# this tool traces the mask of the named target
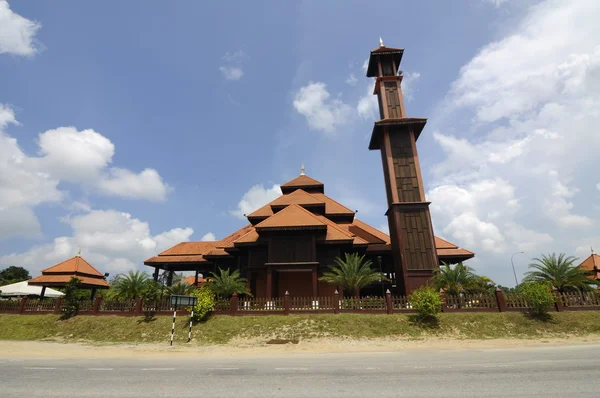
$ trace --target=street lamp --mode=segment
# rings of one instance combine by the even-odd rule
[[[515,288],[516,287],[517,287],[519,283],[517,279],[517,277],[514,265],[513,258],[515,255],[519,254],[523,254],[525,253],[521,251],[521,252],[514,253],[511,257],[511,263],[513,271],[516,284]]]

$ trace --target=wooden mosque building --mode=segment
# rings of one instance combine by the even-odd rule
[[[205,276],[219,268],[238,269],[247,280],[255,297],[281,297],[287,290],[291,296],[330,296],[336,288],[318,279],[334,262],[334,258],[349,252],[365,254],[376,270],[382,270],[392,281],[373,285],[363,290],[363,294],[380,295],[388,288],[395,294],[406,294],[427,282],[435,269],[443,262],[456,263],[473,257],[474,253],[434,236],[429,209],[425,196],[416,143],[426,123],[426,119],[406,117],[401,87],[402,75],[398,71],[404,49],[389,48],[380,43],[380,47],[371,52],[366,76],[375,78],[374,94],[378,96],[380,119],[374,124],[369,149],[381,152],[388,206],[387,214],[390,236],[355,218],[355,212],[326,195],[323,183],[306,175],[303,169],[299,176],[280,186],[283,195],[247,216],[248,224],[220,241],[204,242],[183,242],[145,261],[146,265],[155,267],[154,278],[158,278],[159,270],[174,271],[195,271]]]

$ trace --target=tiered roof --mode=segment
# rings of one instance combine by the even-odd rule
[[[355,212],[324,194],[324,184],[303,174],[281,186],[283,195],[248,215],[249,224],[220,241],[206,242],[187,242],[181,243],[145,261],[148,266],[160,263],[201,263],[228,256],[239,247],[265,244],[260,235],[276,231],[311,230],[317,232],[317,244],[349,244],[355,247],[362,247],[373,252],[391,252],[391,238],[385,233],[355,218]],[[459,247],[445,240],[436,237],[435,240],[438,256],[444,259],[461,261],[473,257],[474,253]]]
[[[73,276],[81,280],[81,286],[87,288],[108,288],[109,284],[105,279],[104,275],[81,257],[78,255],[74,257],[46,269],[42,270],[42,275],[28,281],[28,285],[41,286],[54,286],[58,287],[63,286],[69,282]]]
[[[589,277],[595,279],[600,279],[600,255],[593,253],[588,257],[577,267],[589,273]]]

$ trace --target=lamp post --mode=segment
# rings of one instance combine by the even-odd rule
[[[523,254],[525,253],[521,251],[521,252],[514,253],[511,257],[511,263],[513,271],[516,284],[515,288],[516,287],[519,285],[518,281],[514,265],[513,258],[515,255],[519,254]]]

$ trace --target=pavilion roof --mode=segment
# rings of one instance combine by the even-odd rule
[[[76,256],[57,264],[51,267],[42,270],[42,274],[62,273],[74,273],[85,274],[95,276],[103,277],[104,275],[90,264],[80,256]]]
[[[109,288],[108,282],[104,279],[104,275],[80,256],[76,256],[67,260],[48,268],[41,270],[43,274],[28,281],[29,285],[46,286],[63,286],[69,282],[73,276],[81,280],[81,286],[89,288]]]
[[[590,272],[592,277],[596,279],[600,278],[600,256],[594,253],[585,259],[578,267],[583,270]]]

